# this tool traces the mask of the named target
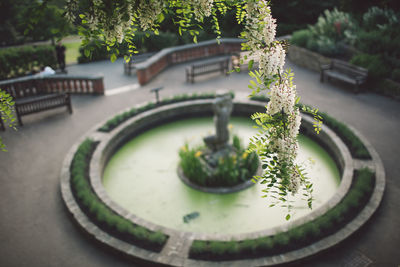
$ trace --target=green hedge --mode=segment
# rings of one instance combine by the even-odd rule
[[[325,113],[320,112],[318,113],[323,119],[323,123],[325,124],[335,131],[343,141],[348,147],[353,157],[361,159],[372,159],[368,151],[360,139],[344,124],[331,117]],[[259,95],[251,97],[252,100],[264,102],[268,102],[269,98],[265,96]],[[300,108],[304,105],[298,103],[298,107]]]
[[[88,178],[90,159],[97,143],[87,138],[79,147],[73,158],[71,165],[71,187],[74,195],[81,207],[94,223],[107,232],[123,240],[144,248],[155,251],[160,251],[168,239],[168,236],[160,232],[155,232],[141,226],[134,224],[130,221],[116,214],[104,204],[100,200],[92,190]]]
[[[142,107],[137,108],[133,108],[129,110],[115,116],[109,120],[100,128],[98,130],[102,132],[109,132],[125,121],[138,114],[151,109],[156,106],[154,103],[150,102]],[[164,105],[188,100],[201,99],[206,99],[215,98],[215,93],[202,93],[200,94],[194,93],[190,95],[186,94],[176,95],[170,98],[164,98],[160,101],[159,105]],[[231,92],[232,98],[234,97],[233,91]]]
[[[6,48],[0,49],[0,79],[8,79],[22,76],[33,73],[31,71],[39,71],[42,66],[50,66],[56,69],[57,63],[55,56],[55,47],[48,45],[41,45],[39,46],[27,46]]]
[[[367,203],[373,190],[375,183],[375,174],[368,169],[362,169],[355,172],[353,182],[349,191],[341,202],[321,216],[310,222],[293,228],[288,231],[279,233],[275,235],[252,239],[237,241],[211,241],[195,240],[192,244],[189,254],[191,258],[197,259],[216,260],[224,260],[243,259],[280,254],[306,246],[318,241],[321,239],[334,233],[340,229],[355,217]]]
[[[140,53],[153,52],[158,51],[165,48],[178,45],[178,36],[172,33],[168,32],[160,32],[158,36],[153,33],[147,35],[142,32],[137,32],[133,38],[133,43],[136,45],[137,49]],[[85,63],[95,61],[102,60],[110,58],[110,53],[107,49],[102,42],[96,41],[91,41],[87,46],[91,52],[91,57],[86,57],[84,53],[84,48],[82,47],[79,48],[80,55],[78,58],[78,63]],[[120,56],[126,55],[130,54],[127,43],[117,44],[117,48]]]

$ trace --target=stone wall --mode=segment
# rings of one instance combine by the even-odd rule
[[[225,38],[220,40],[219,44],[214,40],[206,41],[195,44],[190,44],[163,49],[145,61],[136,65],[138,81],[142,85],[146,84],[168,66],[197,59],[210,57],[214,56],[231,54],[240,51],[242,40],[234,38]]]
[[[317,53],[295,45],[290,45],[288,53],[288,59],[297,65],[315,71],[319,72],[320,70],[320,65],[323,64],[329,64],[331,60],[331,59],[321,55]]]

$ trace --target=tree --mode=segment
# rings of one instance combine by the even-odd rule
[[[29,41],[40,41],[64,37],[74,31],[71,24],[67,21],[63,15],[64,11],[60,6],[62,4],[57,1],[53,4],[47,4],[48,1],[28,0],[2,0],[0,3],[0,45],[13,45],[23,43]]]
[[[272,15],[268,2],[264,0],[196,0],[192,1],[176,0],[68,0],[66,16],[72,21],[78,20],[75,14],[79,14],[79,22],[78,31],[83,38],[83,45],[89,44],[92,39],[100,40],[107,46],[112,62],[116,59],[119,52],[117,44],[126,41],[129,45],[129,51],[133,53],[137,52],[136,46],[133,42],[136,31],[158,34],[160,25],[166,17],[171,17],[180,34],[189,33],[195,43],[205,18],[212,22],[212,29],[219,40],[221,32],[218,15],[224,15],[230,10],[234,10],[237,23],[244,24],[244,31],[239,36],[246,41],[242,45],[243,50],[249,50],[251,54],[257,54],[260,61],[259,69],[249,73],[253,79],[249,87],[253,89],[252,95],[270,90],[270,100],[265,113],[256,113],[252,117],[260,128],[260,132],[251,139],[250,150],[257,152],[261,160],[264,171],[263,175],[255,178],[266,185],[264,192],[276,198],[277,202],[273,204],[282,203],[290,211],[292,207],[289,201],[290,193],[295,194],[301,185],[307,197],[308,206],[312,208],[312,186],[303,173],[302,167],[295,163],[298,148],[297,139],[301,122],[300,111],[297,105],[298,99],[292,73],[284,69],[285,55],[288,44],[284,41],[275,40],[276,22]],[[319,118],[315,117],[317,121],[316,126],[316,131],[320,131],[320,123]],[[84,51],[87,56],[91,53],[90,46]],[[251,68],[252,60],[249,65]]]

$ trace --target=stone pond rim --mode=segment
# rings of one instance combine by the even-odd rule
[[[97,131],[104,122],[95,127],[79,140],[71,149],[64,160],[61,172],[61,191],[64,202],[73,217],[81,228],[96,240],[119,252],[145,262],[178,266],[197,266],[201,265],[220,266],[220,264],[230,264],[230,266],[267,266],[292,262],[315,254],[338,244],[359,229],[373,214],[378,207],[383,195],[385,184],[385,175],[382,163],[377,153],[365,138],[356,131],[350,127],[366,146],[372,157],[371,161],[356,160],[351,157],[349,150],[336,134],[327,127],[318,136],[314,134],[312,119],[303,115],[302,132],[318,142],[332,156],[340,171],[342,180],[336,194],[326,203],[306,216],[293,221],[289,225],[281,226],[250,233],[227,235],[194,233],[174,230],[146,221],[126,211],[110,199],[102,184],[102,173],[105,165],[116,150],[121,147],[124,143],[140,133],[162,123],[189,117],[206,116],[212,115],[211,108],[211,100],[191,100],[154,108],[131,118],[120,125],[109,133],[104,133]],[[376,181],[374,191],[365,208],[349,223],[337,232],[309,246],[282,254],[245,260],[214,262],[188,259],[188,253],[193,240],[218,240],[222,241],[252,239],[285,231],[289,228],[303,224],[321,215],[339,203],[350,188],[354,170],[366,166],[371,167],[375,170]],[[168,235],[169,239],[159,254],[131,245],[104,232],[92,222],[88,218],[79,207],[71,192],[70,181],[70,165],[78,147],[87,137],[99,143],[90,161],[90,182],[95,193],[101,201],[117,214],[135,223],[154,231],[159,230]],[[262,111],[266,108],[264,103],[248,100],[234,102],[233,116],[248,116],[257,111]]]

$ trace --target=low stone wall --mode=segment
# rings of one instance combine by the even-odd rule
[[[255,232],[231,235],[194,233],[190,232],[182,232],[155,224],[130,213],[111,200],[104,188],[102,182],[103,168],[116,149],[138,133],[156,125],[181,118],[205,115],[212,115],[211,107],[212,99],[206,100],[194,100],[162,106],[142,113],[123,123],[109,133],[104,133],[97,131],[103,123],[97,125],[72,148],[65,159],[61,173],[61,191],[66,206],[83,230],[100,242],[121,253],[149,263],[176,266],[267,266],[292,262],[312,255],[336,245],[352,234],[370,218],[377,208],[382,198],[385,182],[383,166],[378,155],[366,140],[358,135],[365,144],[373,159],[366,161],[356,160],[352,158],[348,149],[336,134],[325,126],[322,134],[316,135],[313,129],[313,119],[308,116],[303,116],[303,132],[308,135],[328,149],[340,168],[342,180],[336,193],[328,202],[313,211],[308,215],[293,221],[289,224]],[[215,240],[224,241],[254,239],[279,233],[312,220],[320,216],[339,203],[349,190],[355,170],[366,166],[372,168],[376,175],[376,183],[374,192],[368,204],[355,219],[337,232],[309,246],[282,254],[262,257],[252,259],[215,262],[189,259],[189,251],[193,240]],[[99,143],[91,159],[90,166],[90,181],[93,189],[100,200],[117,214],[135,223],[154,231],[161,231],[170,237],[161,252],[157,253],[134,246],[116,238],[103,231],[90,221],[86,215],[81,211],[72,194],[70,184],[70,167],[72,159],[80,143],[87,138],[90,138]],[[234,102],[233,114],[247,116],[251,113],[265,109],[265,103],[248,100]]]
[[[231,54],[240,51],[242,40],[234,38],[222,38],[218,44],[216,40],[205,41],[194,44],[190,44],[163,49],[145,61],[136,65],[137,75],[138,80],[141,85],[144,85],[156,76],[163,70],[170,65],[172,65],[197,59],[221,55]]]
[[[329,64],[331,60],[330,58],[321,55],[317,53],[295,45],[290,45],[289,47],[288,56],[289,60],[298,65],[305,68],[315,71],[319,72],[320,70],[320,65],[323,64]]]

